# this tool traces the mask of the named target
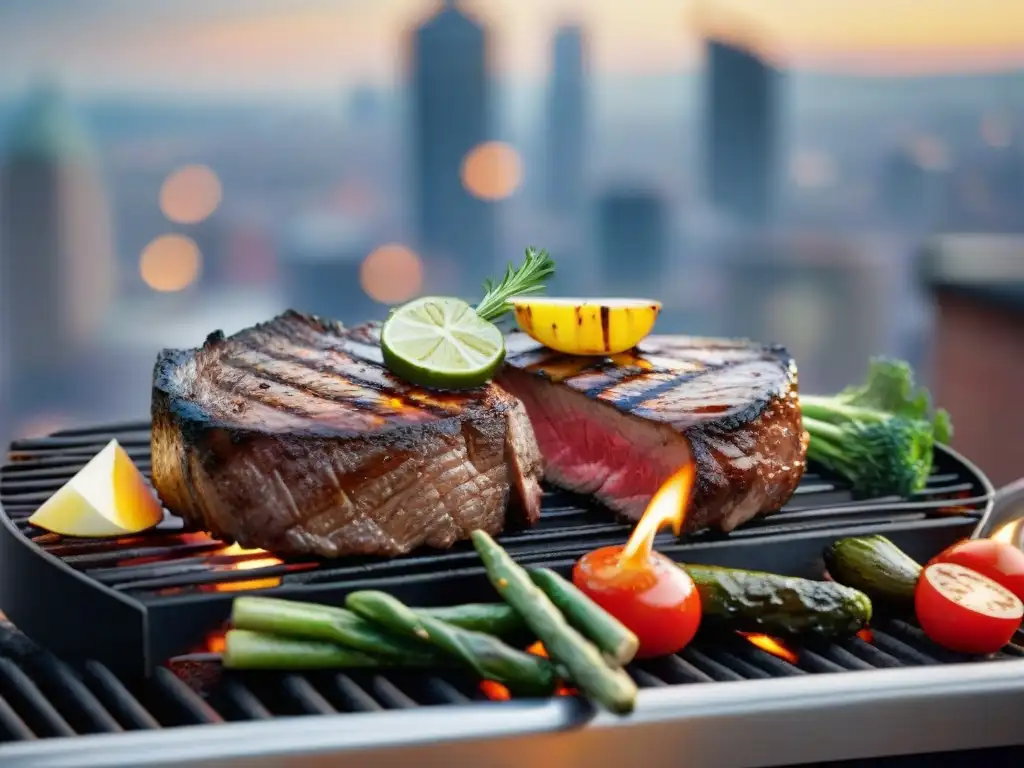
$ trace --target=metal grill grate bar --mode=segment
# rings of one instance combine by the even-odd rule
[[[375,574],[392,576],[422,572],[443,563],[446,569],[475,565],[477,556],[463,544],[441,554],[417,554],[393,560],[349,558],[337,565],[309,560],[270,564],[240,571],[238,565],[265,557],[262,553],[224,554],[225,544],[208,538],[197,540],[187,534],[162,536],[158,533],[112,542],[67,543],[57,537],[36,531],[33,537],[47,549],[100,582],[124,591],[138,592],[285,576],[288,583],[316,584]],[[951,516],[978,512],[985,498],[955,499],[973,487],[968,483],[945,484],[948,476],[939,474],[931,482],[942,481],[927,490],[927,501],[882,504],[849,502],[822,507],[787,508],[772,516],[747,524],[730,535],[734,539],[829,529],[843,522],[867,525],[925,520],[930,512],[950,507],[953,498],[957,508],[948,511]],[[540,528],[506,534],[500,541],[510,552],[527,557],[575,558],[592,548],[620,542],[629,526],[609,520],[608,514],[591,505],[572,506],[565,494],[556,491],[545,494],[544,521]],[[32,534],[23,520],[36,509],[36,502],[24,505],[6,493],[0,498],[13,519]],[[690,541],[715,540],[720,535],[710,532],[690,537]],[[669,534],[660,536],[659,544],[669,546],[676,542]],[[37,494],[40,503],[47,494]]]
[[[251,720],[267,720],[279,716],[304,716],[458,705],[485,699],[478,683],[458,672],[446,677],[422,673],[322,672],[310,673],[228,672],[220,670],[213,654],[172,659],[170,668],[160,668],[151,680],[128,686],[101,663],[86,663],[81,677],[41,650],[26,657],[24,640],[9,630],[0,640],[0,742],[99,733]],[[632,664],[629,671],[641,688],[765,679],[915,665],[936,665],[967,658],[953,657],[926,639],[920,629],[906,621],[883,621],[874,631],[871,643],[857,636],[839,644],[820,647],[786,646],[796,661],[780,658],[733,634],[703,633],[681,654]],[[170,669],[203,667],[188,679],[210,678],[203,696]],[[995,661],[1024,657],[1024,633],[1019,633],[1014,644],[988,659]],[[88,727],[76,728],[70,723],[87,723]]]
[[[142,536],[111,542],[74,542],[30,528],[26,518],[114,436],[148,474],[149,465],[149,428],[146,422],[75,431],[11,444],[10,461],[0,476],[0,501],[18,529],[49,551],[98,582],[140,597],[178,592],[201,592],[264,580],[266,584],[319,585],[372,576],[391,578],[476,566],[476,555],[464,543],[443,554],[423,552],[392,560],[350,558],[333,564],[310,560],[260,563],[260,567],[246,567],[262,555],[225,553],[226,544],[198,534],[173,533],[182,528],[181,520],[170,514],[156,530]],[[953,462],[939,463],[926,488],[911,499],[856,500],[839,484],[819,474],[807,472],[793,498],[780,513],[752,521],[729,535],[735,540],[827,530],[846,525],[871,526],[898,523],[913,525],[936,515],[978,517],[988,501],[987,489]],[[560,491],[549,491],[544,498],[542,521],[537,528],[504,534],[501,544],[524,561],[534,563],[575,558],[589,549],[620,542],[629,528],[589,501]],[[717,541],[721,535],[709,532],[689,538],[691,542]],[[660,547],[677,545],[669,535],[659,538]]]

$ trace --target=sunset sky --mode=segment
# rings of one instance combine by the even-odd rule
[[[432,0],[0,0],[0,87],[14,87],[43,72],[56,73],[76,88],[93,90],[258,91],[316,91],[356,82],[394,82],[401,74],[405,31],[438,7]],[[593,70],[607,75],[674,71],[696,62],[698,31],[702,26],[736,26],[720,19],[735,17],[757,32],[757,41],[781,60],[798,65],[860,71],[904,73],[990,70],[1024,65],[1024,0],[703,0],[619,0],[466,0],[465,6],[494,30],[494,67],[500,75],[535,79],[547,69],[550,32],[560,21],[579,20],[590,34]]]

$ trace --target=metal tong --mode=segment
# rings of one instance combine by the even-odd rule
[[[1024,477],[997,490],[991,509],[981,520],[970,538],[989,538],[998,533],[1000,539],[1012,544],[1020,549],[1024,549]]]

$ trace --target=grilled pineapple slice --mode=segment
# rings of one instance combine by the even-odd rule
[[[548,347],[567,354],[593,356],[606,356],[621,353],[634,347],[651,332],[661,309],[661,302],[647,299],[599,299],[532,297],[511,298],[519,327],[534,339]]]

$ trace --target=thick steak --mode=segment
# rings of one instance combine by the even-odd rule
[[[640,517],[656,489],[691,457],[696,463],[697,479],[685,527],[690,532],[712,526],[728,531],[758,514],[779,510],[792,495],[804,470],[807,441],[799,410],[796,366],[783,347],[765,347],[750,342],[673,336],[653,336],[632,352],[609,358],[571,357],[545,349],[520,333],[509,335],[507,364],[498,381],[524,402],[545,459],[547,479],[563,487],[592,495],[633,521]]]
[[[281,555],[400,555],[422,545],[444,549],[479,528],[494,534],[504,529],[508,503],[529,524],[539,517],[541,458],[523,404],[495,385],[460,394],[429,392],[395,379],[381,364],[376,326],[349,328],[314,317],[290,312],[230,337],[214,332],[198,350],[162,352],[156,363],[152,407],[153,483],[166,505],[192,526],[247,547],[260,547]]]

